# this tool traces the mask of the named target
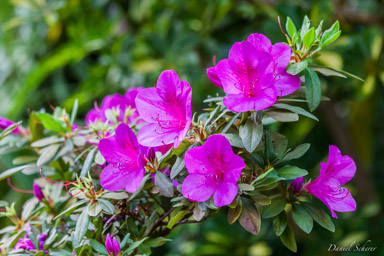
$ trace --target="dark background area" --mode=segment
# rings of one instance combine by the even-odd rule
[[[323,93],[331,99],[322,103],[315,113],[319,118],[319,123],[301,116],[298,122],[278,125],[271,127],[288,137],[290,148],[307,141],[312,146],[303,159],[296,161],[297,165],[308,170],[310,177],[317,177],[319,170],[319,163],[326,160],[329,144],[337,145],[342,153],[354,157],[358,167],[357,174],[348,187],[357,201],[357,212],[339,213],[339,219],[335,220],[336,231],[331,233],[316,225],[310,236],[296,229],[299,255],[384,255],[384,155],[384,67],[383,49],[384,1],[365,0],[269,1],[241,1],[219,0],[215,1],[137,0],[128,1],[86,0],[16,0],[0,2],[0,115],[15,120],[27,120],[29,111],[52,106],[63,106],[70,112],[75,99],[79,100],[80,108],[79,125],[84,124],[83,117],[93,106],[95,100],[100,103],[105,94],[124,93],[127,88],[135,86],[153,86],[162,70],[175,69],[179,76],[189,82],[193,89],[193,111],[200,113],[205,106],[201,101],[208,96],[223,92],[209,82],[204,70],[212,65],[213,55],[219,60],[226,57],[233,42],[246,39],[250,33],[264,33],[275,43],[285,39],[278,26],[277,17],[280,16],[284,27],[286,16],[290,16],[298,27],[306,14],[316,27],[323,19],[326,29],[336,20],[340,20],[342,35],[336,42],[322,51],[316,62],[345,70],[363,78],[365,82],[334,77],[321,78]],[[274,234],[271,221],[263,221],[259,236],[250,235],[236,223],[231,226],[226,222],[226,209],[202,223],[177,228],[171,237],[173,241],[154,251],[155,255],[290,255],[288,251]],[[345,245],[349,246],[353,241],[362,244],[369,240],[368,246],[378,246],[376,253],[363,252],[339,253],[326,251],[330,244]],[[7,183],[3,181],[0,185],[1,200],[16,201],[19,208],[26,196],[8,189]],[[15,185],[29,189],[33,186],[31,177],[18,174],[13,178]],[[0,158],[0,171],[10,168],[15,154],[10,153]]]

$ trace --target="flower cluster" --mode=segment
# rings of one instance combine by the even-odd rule
[[[304,181],[308,172],[301,168],[289,165],[290,161],[302,157],[309,148],[308,144],[299,145],[294,149],[288,148],[287,138],[267,125],[276,122],[296,122],[300,115],[317,120],[316,116],[293,104],[307,102],[311,111],[317,107],[321,99],[321,90],[306,90],[303,95],[302,80],[309,89],[318,78],[311,59],[321,49],[311,50],[313,46],[320,44],[325,36],[335,38],[331,33],[339,33],[337,26],[327,32],[318,33],[306,23],[299,32],[290,25],[288,43],[273,43],[263,34],[251,34],[246,41],[236,42],[229,50],[228,57],[207,70],[207,75],[213,84],[225,91],[223,97],[210,97],[204,102],[208,104],[205,113],[192,114],[192,87],[173,70],[160,72],[155,88],[138,87],[129,89],[124,95],[115,94],[106,96],[100,105],[89,111],[83,122],[76,120],[77,101],[71,114],[60,108],[55,109],[54,114],[43,112],[32,112],[28,129],[5,118],[0,118],[0,139],[7,149],[26,147],[32,148],[16,161],[24,164],[1,173],[0,179],[7,179],[9,186],[19,192],[35,194],[26,204],[22,214],[18,215],[14,205],[1,202],[0,216],[8,217],[12,223],[11,231],[0,242],[6,246],[1,248],[1,253],[13,252],[30,254],[47,255],[54,251],[58,255],[72,253],[76,255],[149,255],[153,247],[160,246],[170,240],[166,237],[178,225],[201,222],[213,215],[222,207],[228,206],[228,223],[238,223],[252,234],[259,234],[262,219],[273,218],[275,233],[290,250],[297,251],[291,226],[287,221],[287,214],[307,234],[313,229],[313,221],[334,232],[333,220],[321,209],[311,204],[311,194],[321,200],[337,219],[335,212],[356,211],[356,203],[350,191],[342,186],[352,179],[356,171],[356,165],[350,156],[343,156],[337,146],[330,146],[328,161],[320,164],[320,175],[312,181]],[[41,178],[33,184],[33,190],[18,189],[10,181],[10,176],[21,171],[25,174],[40,174]],[[297,33],[306,35],[309,30],[313,31],[301,40]]]

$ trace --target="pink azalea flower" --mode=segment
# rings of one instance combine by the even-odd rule
[[[135,100],[136,95],[137,96],[138,92],[144,89],[143,87],[134,87],[127,90],[124,96],[117,94],[110,95],[106,96],[103,100],[100,108],[95,104],[95,108],[88,112],[87,117],[86,115],[85,121],[88,126],[92,123],[98,122],[106,122],[107,120],[105,115],[105,111],[109,109],[119,109],[119,115],[118,122],[124,122],[125,111],[129,107],[132,109],[136,109]],[[137,111],[133,111],[133,112],[128,118],[128,123],[131,123],[137,119],[139,115]],[[140,123],[140,120],[137,122]]]
[[[145,146],[152,147],[173,143],[176,149],[188,133],[192,120],[191,100],[192,96],[192,91],[190,85],[185,81],[181,81],[174,70],[168,70],[161,73],[157,82],[156,88],[148,88],[139,92],[136,98],[136,106],[141,118],[148,123],[141,128],[138,134],[139,143]]]
[[[272,105],[274,101],[271,96],[266,98],[267,93],[273,93],[271,89],[258,97],[241,97],[241,90],[243,95],[257,95],[266,88],[272,83],[276,90],[276,97],[285,96],[291,94],[299,88],[301,83],[299,76],[289,74],[285,71],[291,59],[291,48],[287,45],[283,43],[277,43],[273,45],[269,39],[264,35],[255,33],[249,36],[247,42],[253,46],[251,47],[243,42],[237,43],[231,48],[228,59],[220,61],[218,65],[207,69],[207,75],[213,84],[224,89],[225,93],[237,95],[236,97],[232,96],[232,101],[229,102],[227,107],[232,110],[236,104],[236,99],[241,100],[241,105],[245,105],[248,107],[242,106],[236,108],[240,110],[234,110],[232,111],[243,112],[248,111],[253,104],[246,101],[262,101],[256,106],[255,110],[262,110]],[[269,54],[272,58],[272,72],[270,66],[262,68],[258,64],[257,59],[261,59],[260,54]],[[259,76],[264,73],[268,73],[269,80],[271,71],[273,75],[273,81],[267,80],[260,80]],[[268,60],[262,65],[269,65]]]
[[[351,157],[342,155],[337,147],[331,145],[329,148],[329,154],[328,163],[320,163],[320,175],[314,180],[304,186],[307,191],[318,198],[328,207],[331,212],[333,217],[338,218],[334,211],[342,212],[355,211],[356,209],[356,203],[349,190],[341,186],[353,178],[356,171],[356,165]]]
[[[248,37],[247,41],[251,43],[257,50],[270,53],[272,55],[274,63],[274,76],[275,78],[274,85],[276,88],[278,96],[285,96],[290,94],[297,90],[300,86],[301,82],[299,76],[289,74],[285,71],[290,61],[292,52],[290,47],[284,43],[277,43],[273,45],[267,37],[262,34],[254,33]]]
[[[103,188],[110,191],[115,191],[124,189],[131,194],[137,190],[144,176],[144,169],[140,155],[140,149],[135,135],[128,125],[124,124],[120,124],[117,128],[114,136],[107,138],[101,139],[98,146],[100,152],[109,164],[104,168],[100,176],[100,183]]]
[[[250,43],[246,41],[234,43],[229,53],[228,59],[221,60],[215,68],[217,76],[220,80],[225,93],[229,94],[222,100],[225,106],[232,111],[239,112],[246,112],[250,110],[263,110],[274,104],[277,98],[276,89],[274,86],[274,68],[272,56],[268,53],[259,51]]]
[[[220,207],[231,204],[238,192],[238,186],[237,181],[240,177],[242,171],[246,166],[242,158],[234,153],[230,144],[224,136],[220,135],[211,135],[206,141],[204,145],[188,150],[185,155],[185,163],[189,174],[185,179],[182,185],[182,192],[183,196],[193,201],[202,202],[206,201],[213,195],[214,204],[218,207]]]
[[[32,242],[29,238],[25,237],[26,238],[20,238],[18,242],[16,244],[14,248],[15,249],[22,249],[30,251],[35,250],[36,250],[36,249]]]
[[[6,129],[10,126],[15,124],[16,123],[6,118],[2,117],[0,117],[0,129],[4,130]],[[17,134],[21,135],[22,133],[22,128],[18,126],[18,127],[15,128],[12,132],[12,134]]]

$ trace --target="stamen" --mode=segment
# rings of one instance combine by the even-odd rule
[[[32,194],[34,193],[33,190],[26,190],[20,189],[16,187],[13,185],[12,184],[10,180],[10,177],[8,177],[7,180],[8,185],[15,191],[22,193]]]

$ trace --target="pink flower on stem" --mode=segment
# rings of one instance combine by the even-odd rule
[[[120,124],[117,128],[114,136],[107,138],[101,139],[98,146],[100,152],[109,164],[104,168],[100,176],[100,183],[103,188],[110,191],[125,190],[130,193],[136,192],[144,176],[144,169],[140,155],[140,149],[135,135],[128,125],[124,124]]]
[[[191,100],[192,96],[192,91],[190,85],[185,81],[181,81],[174,70],[168,70],[162,72],[159,77],[157,83],[156,88],[148,88],[139,92],[136,98],[136,106],[140,115],[148,124],[143,126],[138,133],[138,139],[140,144],[149,147],[154,147],[172,143],[176,149],[188,133],[192,120]]]
[[[93,123],[98,122],[106,122],[107,120],[105,113],[108,110],[113,110],[111,109],[119,110],[119,114],[118,121],[120,122],[124,122],[125,115],[126,109],[130,107],[133,110],[131,115],[128,118],[128,123],[131,123],[140,117],[137,111],[136,112],[135,97],[137,96],[138,92],[144,89],[143,87],[134,87],[127,90],[124,96],[117,94],[110,95],[106,96],[103,100],[100,108],[95,104],[95,108],[88,112],[86,116],[85,121],[88,126]],[[137,122],[140,123],[140,120]]]
[[[289,74],[285,71],[291,59],[291,48],[287,45],[283,43],[277,43],[273,45],[267,37],[261,34],[251,34],[248,38],[246,42],[235,43],[231,49],[228,58],[219,62],[216,67],[207,68],[207,75],[213,84],[224,89],[228,95],[226,100],[227,102],[226,106],[231,110],[239,112],[245,112],[251,109],[253,101],[255,105],[252,109],[259,110],[267,108],[275,102],[277,97],[285,96],[291,94],[299,88],[301,83],[299,76]],[[236,99],[241,100],[241,106],[236,107]],[[270,88],[271,84],[275,88],[275,92]],[[249,97],[241,97],[241,95],[246,95]],[[265,58],[264,62],[259,62]],[[265,91],[267,87],[269,91]]]
[[[105,245],[108,255],[109,256],[116,256],[120,255],[120,247],[119,243],[115,237],[112,239],[110,234],[107,234],[106,240],[105,241]]]
[[[230,144],[224,136],[220,135],[211,135],[206,141],[204,145],[188,150],[185,155],[185,163],[189,174],[185,179],[182,185],[182,192],[183,196],[193,201],[202,202],[206,201],[213,195],[214,204],[218,207],[220,207],[231,204],[238,192],[238,186],[237,181],[240,177],[242,171],[246,166],[242,158],[234,153]]]
[[[215,68],[217,76],[220,79],[224,92],[228,94],[223,100],[225,106],[232,111],[239,112],[246,112],[250,110],[263,110],[274,104],[277,96],[275,87],[273,86],[274,82],[274,75],[273,77],[274,68],[272,56],[268,53],[259,51],[250,43],[246,41],[234,43],[229,53],[228,59],[221,60]]]
[[[346,155],[342,156],[337,146],[329,145],[329,155],[327,163],[320,163],[320,175],[314,180],[303,187],[311,194],[317,197],[328,207],[331,212],[333,217],[338,218],[334,211],[342,212],[355,211],[356,209],[356,203],[349,190],[341,186],[352,179],[356,171],[356,166],[352,158]]]

